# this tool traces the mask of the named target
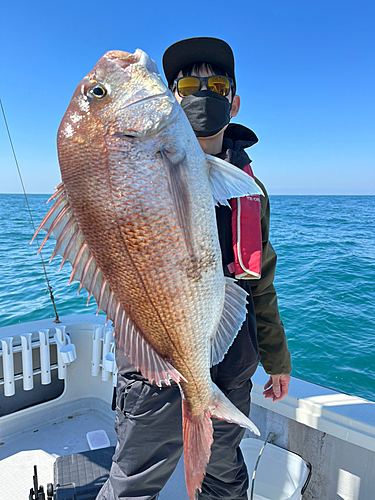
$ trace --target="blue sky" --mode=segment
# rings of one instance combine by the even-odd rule
[[[51,193],[60,180],[56,149],[57,129],[76,86],[106,51],[116,49],[132,52],[140,47],[153,58],[161,70],[161,57],[166,47],[177,40],[194,36],[213,36],[225,39],[232,47],[235,54],[238,92],[241,97],[241,109],[236,121],[253,129],[259,138],[259,143],[248,150],[256,174],[265,184],[270,194],[375,194],[375,38],[374,21],[375,7],[373,1],[322,1],[308,2],[289,0],[188,1],[180,2],[166,0],[157,2],[101,1],[66,0],[62,2],[20,0],[13,3],[5,2],[1,9],[0,97],[4,107],[27,193]],[[0,119],[0,192],[22,192],[2,117]]]

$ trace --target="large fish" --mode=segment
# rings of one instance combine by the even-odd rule
[[[73,266],[70,282],[74,279],[80,281],[80,288],[85,287],[113,323],[120,345],[138,370],[147,378],[159,385],[179,382],[182,394],[185,471],[188,494],[192,500],[203,479],[213,439],[212,417],[233,422],[259,433],[254,424],[229,401],[210,379],[210,366],[222,360],[233,341],[246,315],[246,293],[232,280],[224,277],[214,209],[215,201],[226,205],[229,198],[262,192],[250,176],[228,163],[204,154],[183,111],[162,81],[155,63],[139,48],[134,54],[118,51],[107,52],[78,86],[60,125],[57,142],[62,181],[52,198],[56,201],[39,227],[48,230],[44,243],[53,232],[57,241],[52,257],[59,254]]]

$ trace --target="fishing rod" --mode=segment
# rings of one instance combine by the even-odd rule
[[[24,185],[20,169],[18,163],[10,133],[6,118],[5,113],[1,99],[0,100],[0,105],[10,144],[20,180],[28,211],[31,222],[34,232],[36,231],[33,219],[29,205]],[[40,251],[39,254],[43,268],[43,270],[47,285],[47,290],[48,290],[53,307],[55,315],[54,323],[60,323],[59,317],[57,311],[51,286],[48,278],[44,261]],[[37,246],[39,251],[40,246],[38,241],[38,237],[36,237]]]

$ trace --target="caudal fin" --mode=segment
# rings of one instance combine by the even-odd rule
[[[183,428],[184,458],[186,487],[190,500],[194,500],[196,491],[201,485],[211,453],[211,447],[213,440],[213,428],[209,412],[207,411],[195,416],[191,415],[187,409],[185,399],[182,400],[183,418]]]
[[[194,416],[187,410],[186,400],[182,399],[184,455],[186,487],[190,500],[195,500],[196,490],[200,490],[210,456],[213,439],[213,428],[211,417],[220,419],[246,427],[256,434],[260,435],[258,428],[239,410],[228,400],[215,384],[212,384],[213,388],[213,396],[206,411]]]

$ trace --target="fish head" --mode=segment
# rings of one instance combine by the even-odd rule
[[[131,136],[143,139],[152,137],[176,119],[178,112],[178,105],[173,95],[163,82],[154,61],[142,50],[137,49],[134,54],[121,51],[111,51],[106,53],[97,63],[89,74],[84,77],[77,87],[61,123],[58,134],[58,142],[69,140],[78,143],[90,144],[95,141],[96,145],[105,144],[107,136]]]

